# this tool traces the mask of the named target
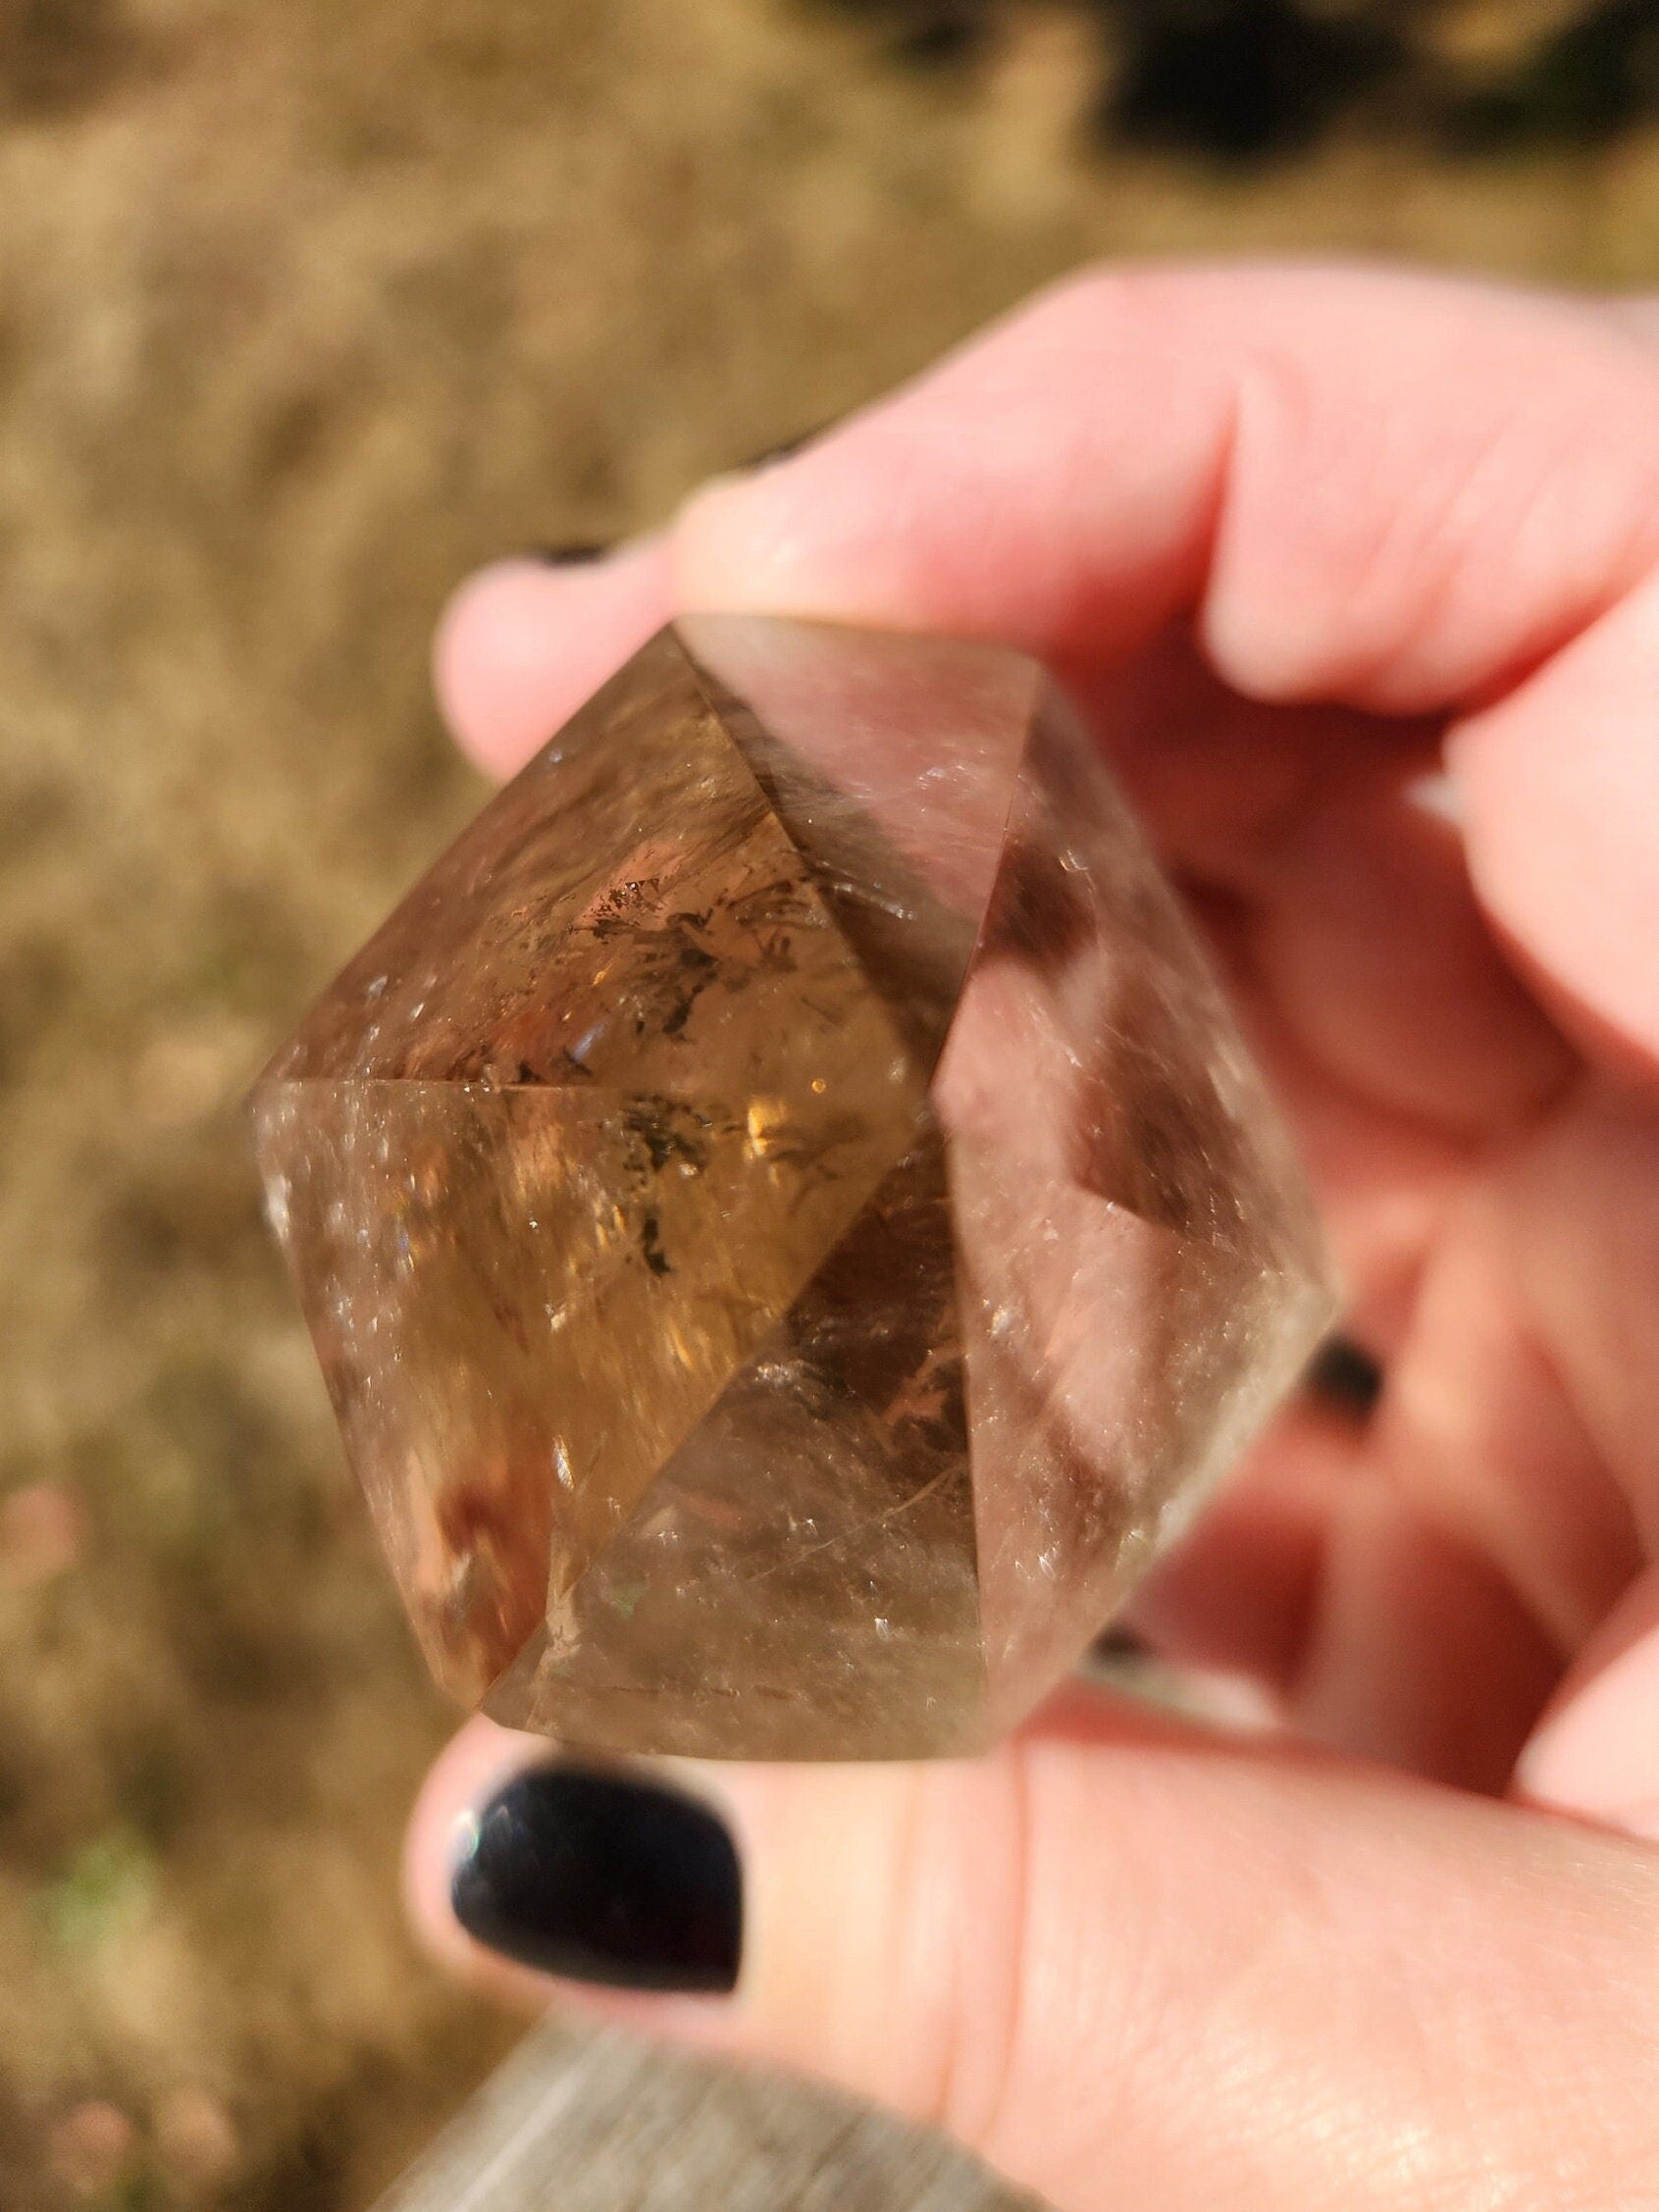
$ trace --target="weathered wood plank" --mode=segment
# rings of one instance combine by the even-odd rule
[[[967,2155],[939,2138],[828,2093],[766,2074],[738,2071],[655,2048],[612,2031],[594,2032],[551,2022],[532,2033],[483,2086],[411,2172],[381,2202],[376,2212],[1033,2212],[1031,2201],[1009,2190]]]

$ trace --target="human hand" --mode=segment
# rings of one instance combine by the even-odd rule
[[[595,1997],[666,2033],[816,2071],[952,2130],[1065,2212],[1659,2205],[1651,2058],[1659,2032],[1659,350],[1634,314],[1448,282],[1339,270],[1237,268],[1095,274],[1067,284],[791,461],[700,493],[665,537],[582,570],[503,563],[460,593],[439,641],[439,687],[463,744],[493,770],[512,769],[674,607],[747,608],[999,638],[1042,654],[1074,692],[1205,923],[1300,1135],[1351,1298],[1347,1326],[1387,1377],[1370,1418],[1300,1402],[1137,1603],[1136,1626],[1174,1663],[1251,1676],[1278,1726],[1251,1736],[1209,1731],[1075,1689],[988,1760],[914,1768],[674,1768],[664,1778],[717,1810],[737,1844],[645,1777],[585,1799],[537,1743],[474,1722],[437,1767],[411,1830],[410,1893],[431,1942],[474,1977],[537,2002],[566,1974],[654,1970],[670,1990],[730,1978],[742,1862],[742,1971],[731,1996]]]

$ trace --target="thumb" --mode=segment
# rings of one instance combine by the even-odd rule
[[[440,1951],[479,1979],[544,2000],[560,1975],[563,1994],[688,2040],[810,2071],[948,2129],[1063,2212],[1099,2212],[1130,2202],[1163,2212],[1227,2203],[1233,2212],[1614,2202],[1633,2175],[1655,2170],[1644,2055],[1659,2034],[1659,1864],[1636,1843],[1318,1755],[1218,1741],[1076,1694],[988,1760],[916,1767],[572,1766],[483,1723],[468,1727],[434,1773],[411,1834],[411,1884],[418,1916]],[[596,1996],[596,1981],[660,1993]]]

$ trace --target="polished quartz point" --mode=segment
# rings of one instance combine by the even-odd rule
[[[1014,1723],[1074,1660],[1299,1371],[1329,1312],[1321,1248],[1304,1184],[1183,918],[1094,750],[1034,663],[996,648],[754,618],[694,617],[661,632],[494,798],[337,980],[261,1080],[254,1103],[270,1216],[287,1252],[354,1466],[422,1642],[441,1680],[498,1719],[591,1748],[804,1760],[961,1754]]]

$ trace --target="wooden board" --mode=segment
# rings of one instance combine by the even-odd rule
[[[965,2154],[939,2138],[817,2089],[759,2072],[742,2072],[657,2049],[614,2032],[581,2031],[552,2022],[533,2032],[478,2092],[405,2179],[381,2200],[376,2212],[1035,2212],[1032,2201],[1008,2189]]]

